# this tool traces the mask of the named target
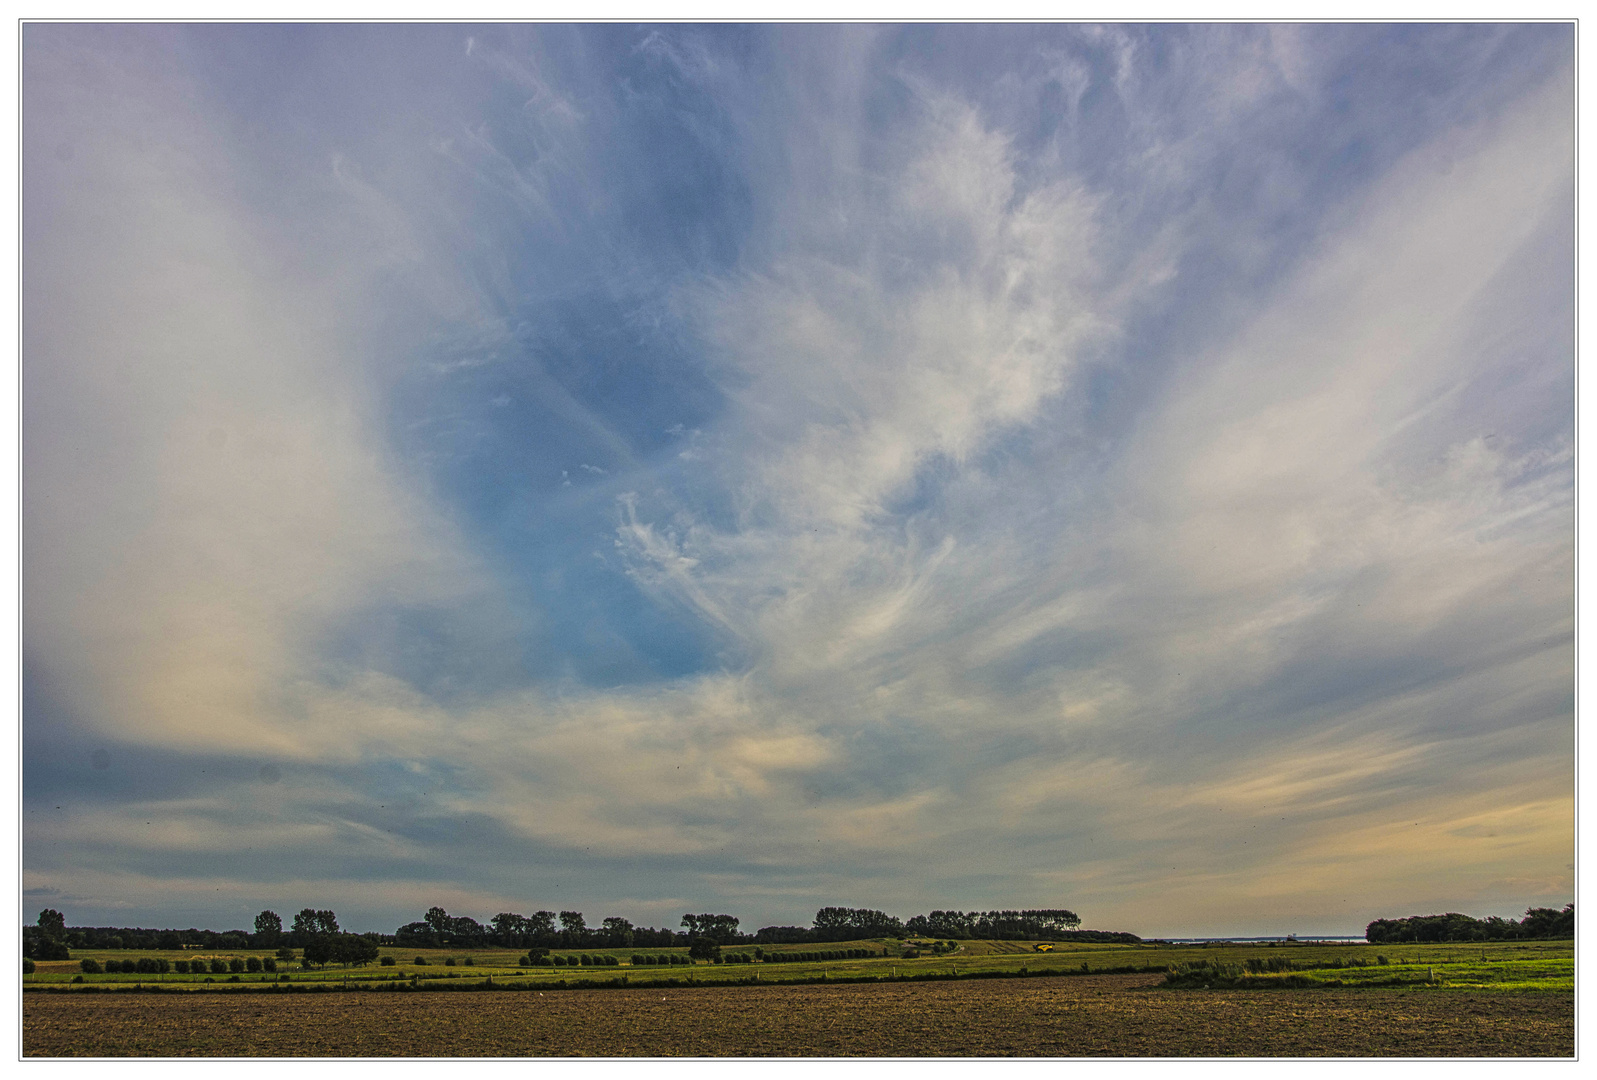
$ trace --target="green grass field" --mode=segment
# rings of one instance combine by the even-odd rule
[[[1573,941],[1548,941],[1418,945],[1318,944],[1240,945],[1135,945],[1056,943],[1051,952],[1037,953],[1027,941],[962,941],[950,952],[906,957],[912,943],[878,939],[822,945],[765,946],[765,962],[632,966],[633,953],[687,955],[683,948],[556,950],[560,956],[616,956],[617,966],[519,967],[520,949],[455,950],[382,948],[381,955],[395,957],[394,966],[303,968],[297,963],[280,963],[278,973],[199,974],[82,974],[79,961],[163,957],[170,961],[274,955],[264,950],[235,952],[79,950],[71,961],[39,962],[34,974],[23,976],[24,989],[72,989],[137,985],[200,990],[242,989],[277,982],[299,987],[328,985],[374,987],[403,982],[418,987],[478,984],[488,980],[503,987],[665,982],[704,984],[756,981],[768,983],[932,977],[979,977],[1006,974],[1084,974],[1193,968],[1236,979],[1235,985],[1268,988],[1274,985],[1493,990],[1573,990]],[[872,957],[821,961],[783,959],[791,954],[868,948]],[[1258,967],[1288,961],[1292,970],[1247,974],[1249,959]],[[754,946],[732,946],[724,951],[753,954]],[[1200,988],[1204,979],[1187,980]]]

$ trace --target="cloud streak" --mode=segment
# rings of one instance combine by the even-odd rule
[[[24,49],[25,884],[105,913],[163,879],[208,919],[244,921],[249,906],[340,903],[340,917],[389,930],[439,899],[503,911],[584,904],[629,917],[721,906],[756,924],[805,920],[823,902],[888,908],[1070,905],[1095,925],[1147,933],[1342,931],[1426,905],[1509,915],[1573,888],[1572,60],[1563,28],[1190,28],[493,28],[371,32],[370,88],[324,69],[317,32],[35,28]],[[270,48],[292,51],[352,123],[317,125],[215,59]],[[400,55],[434,91],[411,112],[386,67]],[[251,186],[250,162],[278,159],[296,201]]]

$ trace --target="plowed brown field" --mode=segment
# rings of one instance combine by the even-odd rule
[[[1158,976],[1130,975],[839,986],[787,986],[538,992],[254,994],[24,994],[23,1047],[26,1056],[945,1056],[1573,1056],[1572,994],[1348,990],[1178,991],[1154,988]]]

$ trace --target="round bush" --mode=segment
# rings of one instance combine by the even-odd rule
[[[153,974],[157,972],[158,968],[154,958],[148,957],[140,957],[136,964],[136,971],[141,974]]]
[[[414,959],[413,963],[417,966],[427,966],[428,962],[423,956],[418,955]]]
[[[227,966],[228,971],[234,973],[239,973],[244,971],[246,966],[244,960],[235,956],[229,960]]]
[[[630,959],[631,964],[634,966],[641,966],[647,963],[646,959],[640,954],[633,954]]]
[[[262,960],[264,971],[274,974],[277,970],[277,962],[275,958],[267,957]]]
[[[88,974],[100,974],[102,969],[98,961],[91,958],[85,958],[80,961],[80,967],[83,973]]]
[[[156,973],[163,974],[168,973],[171,969],[171,963],[164,957],[155,957]]]
[[[261,958],[254,956],[249,956],[245,962],[247,972],[256,973],[261,972],[263,969]]]
[[[554,967],[565,967],[567,962],[565,956],[555,955],[551,957],[551,962]]]
[[[455,959],[452,957],[450,957],[445,959],[445,967],[454,967],[456,963]]]
[[[518,964],[522,967],[528,967],[532,965],[532,961],[530,955],[524,954],[518,958]]]
[[[381,957],[381,966],[396,966],[396,959],[391,955],[385,955]]]
[[[176,960],[173,965],[175,970],[178,974],[188,974],[190,970],[190,965],[188,960]]]
[[[33,960],[29,958],[23,958],[23,974],[31,974],[35,972],[35,964]]]
[[[464,966],[474,966],[475,962],[473,957],[466,957],[463,961]]]
[[[229,970],[227,961],[221,958],[215,958],[210,961],[209,969],[212,974],[226,974]]]

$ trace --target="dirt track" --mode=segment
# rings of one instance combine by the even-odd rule
[[[794,986],[531,992],[262,995],[25,994],[23,1043],[26,1056],[942,1056],[1573,1056],[1573,995],[1349,990],[1257,991],[1171,991],[1152,987],[1158,976],[1135,975],[840,986]]]

